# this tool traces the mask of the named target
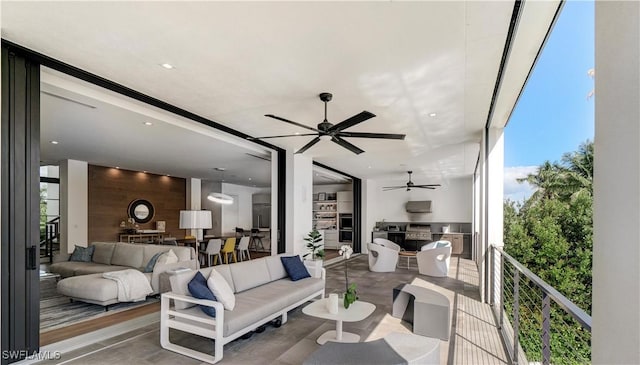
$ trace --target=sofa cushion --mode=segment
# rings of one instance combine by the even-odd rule
[[[188,284],[188,290],[192,296],[199,299],[216,300],[216,298],[211,290],[207,287],[207,280],[198,270],[195,274],[191,281]],[[199,305],[200,309],[206,314],[214,318],[216,313],[215,308],[203,305]]]
[[[323,279],[308,278],[293,282],[288,278],[284,278],[255,288],[241,293],[236,294],[236,305],[233,311],[225,311],[225,316],[223,332],[225,337],[232,334],[268,316],[280,311],[284,308],[304,299],[305,298],[320,290],[324,287],[324,283]]]
[[[149,273],[153,272],[153,270],[159,256],[163,254],[163,252],[157,252],[147,263],[143,271],[145,273]]]
[[[145,266],[142,261],[143,257],[143,246],[139,245],[123,243],[116,243],[114,251],[111,262],[112,265],[127,266],[131,268],[140,268]]]
[[[278,280],[287,277],[287,273],[284,267],[280,258],[282,255],[272,256],[265,257],[271,280],[272,281]]]
[[[91,262],[92,256],[94,252],[95,248],[94,246],[84,247],[83,247],[76,245],[73,252],[70,257],[68,261],[81,262]]]
[[[306,267],[298,255],[288,257],[284,256],[280,257],[280,258],[287,273],[292,281],[297,281],[306,278],[311,277]]]
[[[84,263],[86,264],[76,267],[74,272],[74,276],[95,274],[100,273],[130,269],[131,267],[111,265],[107,265],[92,263]]]
[[[217,265],[219,266],[215,266],[216,271],[223,276],[234,293],[236,292],[235,286],[233,280],[230,268],[231,265]],[[205,269],[201,269],[200,271],[206,276],[208,271],[205,270],[210,269],[212,268],[207,268]]]
[[[95,248],[92,260],[95,263],[109,265],[111,264],[113,253],[115,246],[115,242],[93,242],[92,245]]]
[[[233,264],[229,265],[236,293],[244,291],[270,282],[270,276],[265,259],[256,259]]]
[[[158,264],[168,264],[177,263],[178,261],[178,257],[177,257],[172,249],[169,249],[168,251],[164,253],[159,256],[156,262]]]
[[[207,285],[219,302],[223,305],[225,310],[233,310],[235,306],[235,296],[231,288],[224,277],[214,269],[211,272],[207,280]]]
[[[92,264],[91,263],[79,262],[67,261],[63,261],[65,262],[61,262],[55,263],[50,265],[50,271],[54,273],[59,274],[63,278],[74,276],[76,268],[87,266]]]

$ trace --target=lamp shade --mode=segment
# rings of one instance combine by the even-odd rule
[[[180,229],[208,229],[212,228],[212,218],[211,211],[205,210],[180,210]]]

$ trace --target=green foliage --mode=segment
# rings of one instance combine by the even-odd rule
[[[588,313],[591,313],[591,281],[593,230],[592,198],[593,190],[593,142],[586,141],[575,152],[564,154],[560,163],[546,162],[534,173],[521,180],[532,184],[537,190],[524,204],[506,200],[504,206],[504,247],[505,251]],[[590,349],[588,336],[579,336],[575,333],[584,332],[578,324],[561,309],[552,306],[552,331],[551,338],[552,364],[577,363],[576,359],[590,359]],[[540,360],[540,333],[541,318],[538,310],[532,312],[529,308],[540,308],[537,296],[531,294],[532,299],[521,299],[521,343],[530,361]],[[505,288],[510,284],[507,280]]]
[[[324,250],[321,248],[323,247],[321,234],[314,228],[308,235],[304,240],[308,243],[306,243],[306,248],[311,251],[302,256],[305,258],[310,255],[314,262],[316,258],[323,259],[325,255]]]
[[[343,306],[344,304],[345,309],[348,309],[351,304],[355,302],[358,298],[356,292],[356,285],[355,283],[351,283],[348,287],[348,288],[344,295]]]

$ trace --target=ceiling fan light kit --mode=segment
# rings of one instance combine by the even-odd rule
[[[299,123],[271,114],[267,114],[264,116],[304,128],[316,132],[314,133],[271,136],[248,138],[254,140],[272,138],[307,136],[317,136],[300,149],[295,153],[303,153],[320,141],[331,141],[356,154],[361,154],[365,151],[342,138],[365,138],[388,139],[404,140],[405,134],[370,133],[362,132],[346,132],[344,130],[372,118],[376,115],[367,111],[363,111],[335,125],[327,121],[327,103],[332,100],[332,94],[327,92],[319,93],[319,98],[324,104],[324,120],[315,128]]]
[[[224,205],[229,205],[233,204],[234,198],[226,194],[213,192],[215,193],[210,193],[207,197],[207,199],[216,203]]]
[[[411,179],[412,171],[406,171],[409,175],[409,180],[405,185],[397,186],[391,186],[383,187],[383,191],[387,191],[399,189],[406,189],[406,191],[411,191],[411,189],[416,188],[433,190],[442,185],[438,184],[417,184],[413,183]]]

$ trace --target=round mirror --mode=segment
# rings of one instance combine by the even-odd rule
[[[146,223],[151,221],[154,215],[154,210],[153,206],[148,200],[138,199],[131,202],[128,209],[128,213],[130,217],[134,219],[136,223]]]

